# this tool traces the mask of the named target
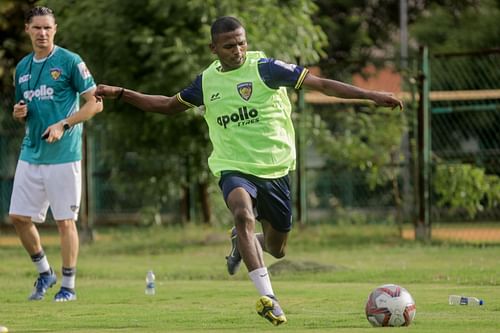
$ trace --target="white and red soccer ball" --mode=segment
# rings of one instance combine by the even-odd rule
[[[387,284],[376,288],[369,295],[366,305],[365,310],[368,321],[374,326],[409,326],[415,317],[416,311],[415,303],[410,293],[404,288],[394,284]]]

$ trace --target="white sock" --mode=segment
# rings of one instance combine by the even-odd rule
[[[256,288],[261,296],[268,295],[274,295],[267,267],[262,267],[249,272],[249,276],[253,282]]]
[[[75,275],[71,276],[62,276],[62,279],[61,286],[66,288],[73,289],[75,288]]]
[[[73,289],[75,288],[75,284],[76,270],[75,268],[64,268],[63,266],[62,271],[62,279],[61,286],[66,288]]]
[[[50,271],[50,266],[48,262],[48,260],[43,250],[41,252],[31,256],[32,261],[37,269],[38,273],[45,273],[49,271]]]

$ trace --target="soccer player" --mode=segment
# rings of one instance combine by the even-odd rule
[[[16,103],[13,108],[13,118],[25,124],[26,131],[22,144],[15,175],[9,213],[11,220],[24,247],[29,254],[39,274],[29,300],[42,300],[48,289],[57,282],[56,274],[50,265],[42,247],[39,233],[33,222],[43,223],[49,206],[57,223],[60,238],[62,262],[62,278],[61,287],[54,297],[55,301],[76,301],[75,279],[79,240],[75,222],[79,213],[81,194],[81,153],[83,121],[89,119],[102,110],[102,104],[94,97],[95,83],[85,64],[78,55],[54,44],[57,25],[52,10],[46,7],[34,7],[26,13],[25,30],[31,40],[33,52],[26,56],[17,64],[14,79]],[[83,97],[85,103],[79,109],[79,96]]]
[[[292,226],[291,193],[288,173],[295,165],[294,131],[291,118],[291,106],[285,87],[298,89],[304,87],[345,98],[369,99],[381,106],[402,108],[402,102],[389,93],[364,90],[344,83],[315,76],[305,68],[266,57],[263,53],[247,51],[247,43],[245,29],[237,19],[232,17],[221,17],[212,24],[210,51],[219,58],[198,75],[190,86],[173,96],[147,95],[132,90],[114,86],[98,85],[96,93],[97,98],[121,99],[144,111],[172,115],[203,104],[205,108],[204,115],[213,147],[213,151],[208,161],[212,173],[220,179],[219,183],[226,203],[234,218],[235,227],[231,230],[232,248],[227,258],[227,267],[230,274],[234,274],[243,258],[250,277],[261,296],[257,303],[257,312],[276,326],[287,321],[276,297],[263,258],[263,250],[278,258],[284,257],[289,232]],[[254,234],[256,219],[262,223],[262,234]]]

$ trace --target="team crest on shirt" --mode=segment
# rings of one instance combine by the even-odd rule
[[[252,82],[245,82],[237,85],[237,89],[240,96],[246,101],[248,101],[250,98],[252,94],[253,87]]]
[[[52,68],[51,70],[50,68],[50,73],[51,77],[55,80],[58,80],[61,75],[62,71],[60,68]]]

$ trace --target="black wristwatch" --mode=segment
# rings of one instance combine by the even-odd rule
[[[66,130],[70,129],[70,127],[71,127],[67,121],[68,120],[64,120],[63,123],[63,128],[66,132]]]

